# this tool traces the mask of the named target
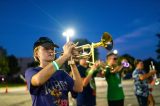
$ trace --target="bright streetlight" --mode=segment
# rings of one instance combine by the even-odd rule
[[[118,54],[118,50],[113,50],[114,55],[115,54]]]
[[[66,36],[66,42],[69,42],[71,36],[73,36],[75,32],[73,29],[67,29],[64,33],[63,31],[63,36]]]

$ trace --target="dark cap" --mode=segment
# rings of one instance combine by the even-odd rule
[[[59,46],[54,43],[53,42],[52,40],[47,37],[40,37],[34,44],[33,49],[35,49],[37,47],[46,43],[48,43],[57,48],[59,48]]]

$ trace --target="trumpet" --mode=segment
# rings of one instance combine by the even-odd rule
[[[160,82],[159,81],[156,74],[155,73],[153,77],[155,80],[155,85],[159,85]],[[155,65],[154,67],[153,61],[151,61],[151,65],[149,65],[150,69],[150,71],[153,70],[155,70]]]
[[[103,70],[104,72],[106,68],[106,64],[105,63],[100,61],[100,65],[94,73],[92,77],[92,78],[89,83],[91,88],[95,90],[96,88],[95,79],[94,78],[98,75],[96,74],[100,74]],[[89,64],[90,68],[92,64],[93,66],[95,63],[88,61],[85,61]]]
[[[95,63],[94,54],[94,48],[101,47],[103,47],[108,50],[112,50],[113,46],[113,41],[111,36],[108,32],[104,32],[101,38],[101,41],[96,43],[87,44],[80,46],[78,46],[75,48],[81,51],[81,53],[78,57],[77,55],[77,58],[88,57],[88,58],[92,56],[92,63]],[[87,50],[90,49],[90,51],[86,53],[85,50]]]
[[[92,63],[96,63],[95,62],[94,56],[95,58],[94,53],[94,49],[100,47],[104,47],[105,49],[110,51],[111,49],[112,51],[113,45],[113,41],[111,36],[108,32],[104,32],[101,38],[100,42],[94,43],[92,42],[91,44],[87,44],[75,47],[75,48],[79,53],[80,51],[80,55],[76,56],[74,60],[79,60],[81,58],[87,57],[88,58],[92,57]],[[63,52],[57,52],[54,54],[63,54]],[[71,56],[71,61],[73,59]],[[89,52],[86,51],[89,50]]]

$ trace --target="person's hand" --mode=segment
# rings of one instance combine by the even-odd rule
[[[91,66],[91,70],[95,70],[100,66],[101,62],[100,61],[97,61]]]
[[[100,61],[96,61],[91,67],[89,72],[88,75],[92,75],[97,69],[100,65]]]
[[[68,59],[71,57],[73,49],[77,46],[72,42],[70,42],[66,43],[63,47],[63,51],[64,51],[63,55]]]
[[[153,75],[156,74],[156,70],[152,70],[149,72]]]
[[[105,69],[106,69],[107,64],[105,62],[101,61],[100,62],[100,68]]]
[[[79,59],[78,57],[80,54],[80,52],[74,47],[71,53],[72,55],[71,54],[72,58],[73,59],[76,61],[80,60]]]
[[[111,73],[115,73],[121,71],[123,67],[123,65],[119,65],[121,66],[116,66],[112,71],[111,69]]]

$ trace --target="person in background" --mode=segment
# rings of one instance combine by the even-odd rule
[[[148,73],[144,73],[146,72],[142,69],[144,69],[144,65],[142,60],[137,59],[137,61],[136,59],[134,63],[136,68],[133,72],[132,75],[132,76],[134,80],[134,84],[135,94],[137,98],[139,105],[140,106],[147,106],[148,101],[149,91],[148,83],[147,79],[156,73],[156,72],[157,71],[153,70]]]
[[[75,49],[75,44],[71,42],[66,43],[63,47],[63,55],[59,57],[59,58],[55,60],[55,50],[58,46],[54,44],[52,40],[47,37],[40,37],[34,44],[33,48],[34,52],[34,56],[35,60],[39,62],[39,66],[35,68],[30,68],[26,70],[25,74],[25,78],[27,82],[29,91],[32,99],[32,106],[67,106],[69,105],[68,100],[68,93],[69,91],[74,92],[82,92],[83,88],[82,84],[82,80],[76,66],[73,61],[70,65],[73,75],[73,80],[64,70],[58,69],[65,63],[63,62],[68,61],[69,58],[70,60],[71,54],[74,58],[74,56],[78,55]]]
[[[119,66],[117,59],[117,54],[115,54],[112,52],[111,52],[107,54],[106,59],[107,67],[104,74],[105,76],[105,78],[108,84],[107,98],[108,102],[108,106],[124,106],[124,98],[125,98],[123,89],[121,81],[121,73],[123,72],[121,72],[123,68],[123,66],[121,63]]]
[[[148,80],[149,91],[148,102],[148,106],[155,106],[155,102],[154,98],[152,94],[153,90],[153,85],[154,87],[155,83],[153,76],[151,77],[149,77]]]
[[[93,89],[90,85],[90,81],[92,80],[93,76],[97,70],[99,66],[100,63],[99,62],[95,62],[95,64],[90,67],[92,68],[89,68],[89,64],[87,63],[88,59],[87,57],[82,57],[79,61],[78,70],[82,78],[83,82],[83,92],[79,93],[78,94],[76,99],[77,101],[77,106],[96,106],[96,93],[95,89]]]

